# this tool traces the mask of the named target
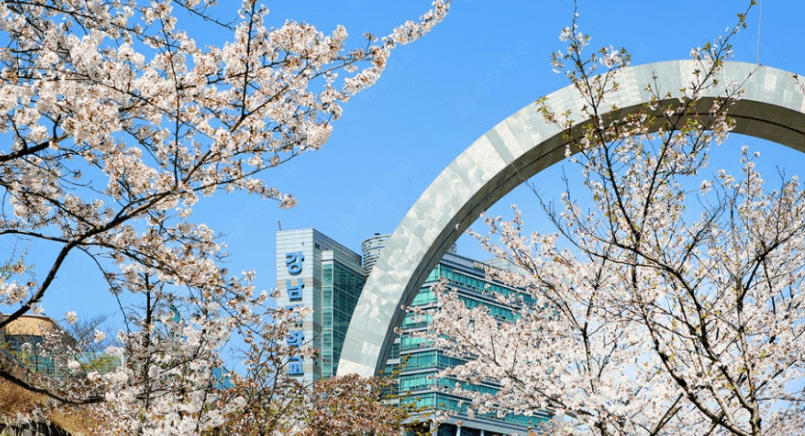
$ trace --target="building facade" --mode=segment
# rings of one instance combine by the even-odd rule
[[[335,375],[347,329],[365,281],[361,256],[314,229],[279,231],[276,235],[276,265],[277,289],[281,290],[277,303],[278,307],[291,307],[299,305],[314,309],[289,336],[287,344],[294,347],[308,342],[319,350],[319,357],[312,361],[300,361],[289,362],[289,372],[304,379],[308,383]]]
[[[447,355],[440,350],[431,346],[426,340],[412,334],[426,329],[431,319],[428,313],[436,310],[436,297],[430,289],[442,280],[447,282],[451,290],[458,292],[460,300],[470,308],[481,306],[486,307],[491,315],[503,322],[513,322],[516,316],[512,308],[498,302],[494,296],[500,294],[509,295],[518,293],[517,289],[504,286],[486,279],[486,269],[501,265],[479,262],[448,251],[431,272],[410,305],[424,310],[425,316],[410,313],[405,316],[397,334],[384,370],[384,374],[391,374],[396,380],[397,395],[401,403],[413,408],[420,414],[446,413],[451,415],[438,429],[438,436],[483,436],[540,434],[550,417],[546,414],[539,414],[529,417],[518,415],[508,415],[501,417],[490,415],[469,417],[465,399],[445,392],[456,385],[456,381],[436,376],[440,370],[461,364],[463,360]],[[495,393],[498,387],[493,383],[464,384],[465,389],[489,393]]]
[[[455,381],[436,377],[437,372],[447,367],[462,364],[462,360],[446,355],[412,333],[426,329],[431,318],[426,312],[436,310],[436,298],[430,287],[445,279],[469,307],[484,306],[502,322],[514,321],[514,311],[496,301],[495,294],[512,294],[518,291],[486,279],[486,268],[500,268],[501,264],[492,262],[482,263],[456,254],[453,246],[427,278],[411,304],[426,311],[424,316],[409,314],[404,318],[398,333],[387,332],[394,337],[392,350],[382,374],[393,378],[391,397],[401,405],[415,409],[420,420],[429,422],[428,417],[436,413],[446,413],[452,416],[437,429],[440,436],[489,436],[536,433],[550,417],[546,415],[526,416],[468,416],[464,399],[446,393],[443,389],[455,386]],[[288,345],[310,343],[321,351],[316,361],[300,362],[289,365],[289,372],[311,382],[336,375],[337,367],[349,323],[367,277],[389,235],[375,234],[362,243],[363,257],[314,229],[278,231],[276,248],[277,286],[280,291],[277,307],[301,305],[314,309],[289,337]],[[464,386],[485,392],[495,392],[496,386],[492,383]]]
[[[77,341],[64,330],[60,324],[47,316],[41,315],[26,314],[13,321],[0,330],[0,351],[5,352],[33,372],[50,376],[63,376],[67,357],[61,354],[54,354],[53,347],[68,349],[76,347]],[[7,315],[0,314],[0,321]]]

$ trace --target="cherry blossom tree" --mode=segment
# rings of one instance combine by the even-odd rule
[[[245,365],[258,365],[268,352],[276,359],[289,356],[282,335],[299,314],[270,308],[269,295],[251,286],[252,272],[234,275],[222,265],[226,254],[212,227],[192,220],[193,207],[201,198],[239,190],[290,208],[296,201],[260,177],[267,170],[324,145],[347,100],[376,82],[394,48],[418,39],[446,16],[450,1],[437,0],[419,20],[406,22],[384,37],[368,37],[362,48],[346,49],[347,30],[341,25],[328,35],[305,23],[290,21],[273,28],[267,9],[255,0],[243,0],[233,23],[214,15],[214,0],[64,0],[0,1],[0,30],[4,42],[0,54],[0,132],[6,145],[0,148],[0,186],[3,196],[0,233],[4,246],[23,247],[42,242],[52,249],[52,263],[35,265],[16,249],[0,275],[0,306],[11,315],[0,321],[0,328],[30,311],[37,311],[69,256],[88,256],[121,303],[127,327],[118,337],[126,364],[104,376],[94,372],[62,383],[19,376],[16,368],[0,365],[0,376],[53,398],[57,404],[90,407],[111,434],[195,434],[220,425],[224,416],[244,406],[243,398],[220,404],[213,370],[221,366],[220,350],[234,332],[260,337],[261,348],[251,349]],[[192,36],[206,30],[225,36],[227,42],[217,47],[200,47]]]
[[[555,227],[555,233],[529,232],[517,207],[512,220],[485,218],[492,235],[474,234],[489,251],[515,265],[517,272],[490,270],[491,277],[523,290],[518,296],[503,300],[517,310],[516,322],[499,322],[482,307],[467,309],[444,284],[429,335],[437,345],[469,362],[440,374],[461,381],[495,380],[501,388],[495,395],[457,388],[457,393],[471,400],[474,413],[533,413],[538,410],[552,411],[555,434],[640,435],[792,435],[804,432],[802,379],[805,324],[803,320],[805,235],[805,194],[797,178],[781,172],[766,182],[755,168],[760,154],[741,148],[739,174],[707,168],[709,147],[725,140],[731,128],[730,105],[741,97],[740,85],[717,82],[717,76],[730,52],[730,37],[744,27],[745,12],[726,36],[691,52],[697,71],[674,103],[661,103],[668,91],[644,84],[655,98],[639,113],[609,120],[599,116],[608,111],[607,94],[618,87],[618,71],[630,61],[626,51],[607,47],[590,56],[582,54],[590,39],[573,24],[561,33],[568,49],[553,56],[554,68],[564,72],[586,103],[582,116],[596,121],[574,133],[573,113],[554,114],[544,103],[540,108],[546,119],[562,127],[569,135],[568,159],[579,169],[583,187],[570,183],[557,201],[535,192]],[[715,88],[722,97],[701,111],[701,94]]]

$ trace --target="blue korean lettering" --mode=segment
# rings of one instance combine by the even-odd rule
[[[295,314],[293,318],[292,319],[294,323],[293,326],[299,328],[303,327],[303,321],[304,321],[300,314]],[[285,308],[292,311],[300,307],[302,307],[302,304],[295,304],[287,306]]]
[[[302,294],[304,286],[302,279],[297,279],[296,285],[292,286],[291,282],[290,280],[286,280],[287,293],[289,301],[302,301]]]
[[[287,374],[293,376],[302,375],[304,374],[303,365],[303,361],[301,356],[293,356],[288,361],[288,367]]]
[[[289,332],[289,335],[286,340],[288,346],[293,347],[299,347],[303,345],[304,339],[304,332],[300,330],[293,330]]]
[[[302,264],[304,260],[304,256],[301,251],[297,252],[286,253],[286,261],[285,261],[288,271],[292,275],[296,275],[302,272]]]

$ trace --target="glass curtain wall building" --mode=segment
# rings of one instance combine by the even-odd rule
[[[415,407],[423,417],[436,412],[446,412],[452,416],[438,428],[438,436],[469,435],[488,436],[518,434],[538,434],[550,418],[546,413],[529,417],[517,415],[499,417],[490,415],[469,417],[464,399],[443,391],[455,387],[456,381],[437,377],[437,372],[442,369],[461,364],[463,360],[449,356],[431,346],[426,340],[410,335],[417,331],[425,330],[431,319],[427,312],[436,310],[436,298],[430,288],[444,278],[449,284],[450,288],[459,293],[459,298],[470,308],[483,306],[502,322],[513,322],[515,315],[512,309],[496,301],[495,294],[511,295],[518,290],[485,279],[485,270],[491,266],[500,266],[480,262],[448,252],[430,274],[411,304],[424,310],[425,316],[408,313],[403,321],[383,373],[389,374],[396,378],[397,395],[401,403]],[[498,390],[493,382],[474,385],[465,385],[465,389],[494,393]]]
[[[376,234],[362,243],[363,257],[314,229],[279,231],[276,236],[277,287],[280,291],[277,307],[300,305],[313,308],[313,312],[288,337],[288,345],[310,343],[321,351],[317,360],[289,364],[289,371],[309,382],[335,376],[348,326],[366,280],[389,235]],[[416,408],[418,419],[428,424],[430,415],[444,411],[452,416],[437,429],[440,436],[489,436],[519,434],[526,435],[530,429],[535,435],[549,418],[546,414],[529,417],[512,415],[501,418],[494,416],[468,417],[464,399],[445,393],[442,388],[454,387],[454,381],[436,377],[437,371],[463,362],[429,345],[424,339],[415,337],[411,333],[426,329],[432,317],[409,314],[404,319],[398,334],[392,331],[386,334],[395,335],[392,351],[383,371],[384,375],[394,377],[392,400]],[[518,291],[485,279],[486,268],[502,266],[491,262],[482,263],[456,254],[453,246],[430,274],[411,304],[427,311],[436,310],[436,299],[430,288],[442,279],[447,280],[468,307],[484,306],[502,322],[514,321],[514,311],[496,301],[494,294],[512,294]],[[465,387],[492,393],[497,389],[493,382]]]
[[[322,253],[322,308],[321,315],[322,335],[321,352],[322,378],[328,378],[336,375],[337,367],[347,330],[366,278],[362,273],[342,263],[335,258],[335,251],[329,250]],[[355,266],[353,262],[348,265]]]

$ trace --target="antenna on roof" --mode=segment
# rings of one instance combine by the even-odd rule
[[[281,221],[279,219],[278,221],[278,230],[281,231],[282,231]]]
[[[760,48],[761,41],[762,7],[762,0],[759,0],[758,3],[759,8],[758,9],[758,26],[757,43],[756,62],[759,66],[759,62]]]

